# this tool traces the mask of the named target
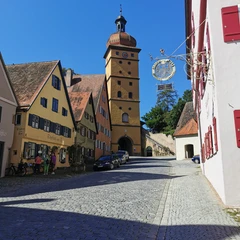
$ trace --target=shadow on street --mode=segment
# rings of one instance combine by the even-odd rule
[[[95,215],[90,215],[60,211],[48,210],[41,210],[36,207],[36,203],[39,204],[49,201],[55,201],[52,199],[33,199],[27,200],[5,202],[0,204],[1,219],[0,222],[0,239],[6,239],[10,240],[15,239],[21,240],[32,239],[59,239],[79,240],[84,239],[90,240],[115,239],[129,240],[140,239],[144,240],[149,239],[155,240],[159,230],[158,226],[137,221],[131,221],[124,219],[108,218]],[[223,240],[235,236],[240,236],[240,228],[231,226],[211,225],[174,225],[170,226],[161,226],[160,231],[166,228],[165,237],[166,240],[175,239],[200,240],[209,240],[214,239]],[[35,202],[35,208],[27,205]],[[18,204],[23,204],[26,206],[14,206]]]

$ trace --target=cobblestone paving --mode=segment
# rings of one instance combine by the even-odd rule
[[[0,239],[11,239],[22,240],[35,239],[68,240],[85,239],[90,240],[94,239],[101,240],[113,239],[120,240],[142,239],[141,240],[155,239],[158,231],[158,226],[152,223],[157,220],[156,218],[162,196],[170,178],[168,174],[170,169],[169,161],[149,160],[135,160],[112,171],[106,171],[60,179],[54,179],[54,177],[44,179],[39,177],[25,179],[27,183],[25,184],[16,183],[16,187],[13,183],[6,193],[7,184],[5,179],[5,187],[2,187],[0,195],[0,210],[1,214],[0,225]],[[162,215],[158,212],[158,219]],[[24,182],[24,177],[19,180]]]
[[[240,234],[238,225],[225,213],[205,178],[200,173],[199,165],[186,161],[174,161],[159,159],[150,159],[137,158],[118,169],[75,176],[43,176],[20,178],[10,178],[0,179],[0,240],[122,240],[202,240],[212,240],[239,239]]]
[[[201,173],[200,165],[194,164],[189,160],[183,160],[181,161],[172,161],[172,175],[183,176],[171,180],[168,196],[165,206],[165,211],[161,222],[162,228],[161,227],[157,239],[175,240],[231,240],[240,240],[240,227],[234,220],[229,217],[215,192],[213,190],[204,176]]]

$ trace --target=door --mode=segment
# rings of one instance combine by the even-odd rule
[[[0,142],[0,177],[1,175],[2,166],[3,158],[4,146],[4,142]]]

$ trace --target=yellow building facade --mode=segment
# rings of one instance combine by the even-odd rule
[[[118,150],[127,150],[130,155],[141,155],[141,132],[140,117],[139,76],[139,55],[140,49],[136,47],[136,40],[130,35],[125,32],[126,19],[121,15],[116,20],[117,32],[111,35],[107,43],[107,49],[104,57],[106,60],[105,67],[109,99],[109,103],[112,125],[112,151],[115,152]]]
[[[95,154],[95,147],[96,135],[98,132],[95,115],[92,93],[90,92],[71,92],[71,89],[67,89],[69,90],[69,95],[77,128],[76,135],[75,145],[76,149],[76,162],[82,162],[84,158],[85,161],[90,160],[94,160]]]
[[[24,64],[9,65],[7,68],[10,78],[20,106],[17,110],[16,117],[13,144],[11,150],[11,155],[9,162],[16,164],[22,160],[29,163],[34,162],[35,157],[39,153],[42,155],[46,154],[54,150],[57,160],[56,167],[69,167],[67,148],[74,144],[75,136],[75,123],[65,82],[63,76],[62,76],[61,65],[59,61],[54,61],[52,62],[47,62]]]

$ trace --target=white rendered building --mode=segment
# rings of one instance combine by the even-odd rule
[[[202,161],[201,166],[203,172],[217,192],[225,205],[240,207],[240,96],[239,92],[240,88],[240,69],[239,65],[240,61],[240,5],[238,0],[220,0],[216,1],[204,0],[185,0],[186,14],[186,28],[188,63],[188,76],[192,83],[194,108],[197,114],[198,122]]]

